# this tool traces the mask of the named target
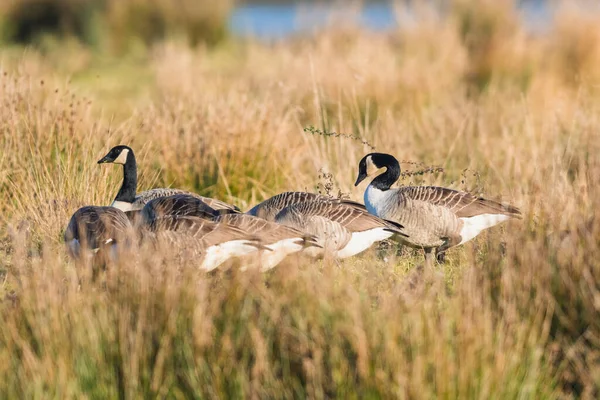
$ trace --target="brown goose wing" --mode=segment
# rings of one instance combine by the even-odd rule
[[[351,232],[361,232],[378,228],[384,228],[398,234],[405,235],[402,231],[403,226],[398,223],[387,221],[371,214],[359,203],[335,200],[321,202],[313,202],[301,203],[293,206],[302,214],[306,216],[317,215],[327,218],[342,225]]]
[[[201,241],[204,248],[235,240],[245,240],[252,243],[261,248],[258,237],[247,232],[235,226],[223,223],[218,223],[193,216],[167,215],[156,219],[149,226],[150,230],[156,232],[175,232],[178,234],[172,236],[177,237],[181,237],[181,235]]]
[[[352,238],[352,233],[341,224],[326,217],[317,212],[317,208],[325,209],[326,205],[319,207],[319,202],[311,202],[309,203],[301,203],[290,205],[279,212],[276,217],[277,222],[315,236],[317,238],[316,243],[320,246],[332,251],[338,250],[344,247]]]
[[[480,197],[478,197],[466,192],[462,192],[442,187],[428,186],[417,186],[415,187],[407,187],[400,189],[403,195],[411,200],[420,201],[439,206],[448,208],[460,218],[466,218],[484,214],[500,214],[510,216],[516,218],[521,218],[521,213],[518,208]]]
[[[216,210],[223,210],[237,213],[241,212],[239,208],[233,205],[229,204],[217,199],[196,195],[197,197],[205,203],[212,208]]]
[[[249,215],[243,214],[231,214],[219,216],[216,221],[235,226],[249,233],[258,235],[262,239],[264,243],[274,243],[281,240],[295,238],[308,240],[310,241],[315,237],[295,228]]]
[[[362,210],[367,211],[366,206],[363,204],[355,201],[344,199],[342,200],[338,200],[343,204],[357,208]]]
[[[329,198],[325,196],[313,193],[303,192],[284,192],[268,199],[260,203],[251,209],[246,214],[265,219],[269,221],[274,221],[275,217],[281,210],[290,205],[304,202],[322,200],[329,200]]]
[[[214,221],[219,222],[226,224],[235,226],[249,233],[262,233],[270,227],[270,222],[260,218],[245,214],[227,214],[218,216]]]
[[[166,216],[193,216],[210,220],[214,219],[219,214],[213,209],[197,197],[185,194],[177,194],[166,197],[159,197],[148,202],[141,211],[141,217],[146,223],[150,224],[154,220]]]
[[[136,197],[134,203],[137,206],[133,208],[141,208],[151,201],[155,199],[177,195],[187,195],[199,199],[215,210],[230,210],[239,212],[238,208],[234,206],[217,199],[201,196],[195,193],[173,188],[155,188],[139,193]]]

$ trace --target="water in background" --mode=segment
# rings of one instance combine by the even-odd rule
[[[333,20],[338,21],[350,21],[356,25],[372,30],[381,31],[391,30],[399,24],[410,22],[410,12],[406,10],[399,14],[392,3],[385,2],[367,3],[358,9],[351,7],[344,9],[330,5],[296,2],[281,4],[242,4],[237,6],[231,15],[229,21],[229,29],[235,36],[248,36],[266,40],[277,40],[294,34],[309,33],[325,26]],[[524,0],[518,3],[524,20],[532,31],[542,30],[551,17],[551,11],[545,0]]]

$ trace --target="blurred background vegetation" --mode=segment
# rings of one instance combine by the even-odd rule
[[[57,38],[75,38],[85,44],[104,49],[121,52],[136,44],[148,45],[169,37],[182,37],[192,45],[196,45],[200,43],[215,44],[225,36],[227,16],[232,6],[233,0],[206,1],[186,0],[6,0],[0,6],[1,39],[5,43],[37,44],[50,37]]]

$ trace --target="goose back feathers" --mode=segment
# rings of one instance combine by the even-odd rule
[[[176,194],[170,196],[154,198],[145,205],[141,212],[141,217],[146,223],[150,223],[160,217],[165,216],[192,216],[212,220],[223,213],[236,212],[232,210],[216,210],[203,201],[199,198],[195,196],[187,194]]]
[[[284,192],[267,199],[260,203],[248,211],[247,214],[261,218],[270,221],[274,221],[276,215],[284,208],[293,204],[312,201],[325,201],[330,200],[330,198],[319,194],[304,192]]]
[[[343,258],[349,257],[364,251],[377,241],[385,240],[395,234],[404,235],[401,225],[380,219],[352,203],[346,205],[343,201],[329,200],[327,201],[314,201],[294,204],[286,207],[277,214],[275,218],[276,222],[295,228],[314,235],[318,238],[318,243],[325,249],[321,252],[314,250],[312,255],[319,256],[325,252],[330,253],[336,257]]]
[[[184,195],[193,197],[201,201],[210,207],[216,210],[227,210],[233,212],[240,212],[235,206],[226,203],[217,199],[205,197],[194,193],[178,189],[168,188],[155,188],[140,193],[136,196],[132,205],[132,210],[140,210],[151,201],[157,199],[177,195]]]

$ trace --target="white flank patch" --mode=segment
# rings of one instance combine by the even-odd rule
[[[466,218],[459,218],[464,223],[460,233],[462,240],[459,244],[462,244],[474,238],[482,231],[509,219],[509,216],[500,214],[484,214]]]
[[[128,149],[123,149],[119,155],[113,162],[113,163],[118,164],[125,164],[127,160],[127,158],[129,151]]]
[[[124,212],[126,212],[134,210],[133,204],[128,202],[121,201],[117,201],[115,200],[110,206],[118,209]]]
[[[205,256],[200,268],[208,271],[212,271],[230,258],[242,256],[255,252],[258,250],[255,246],[250,245],[247,240],[235,240],[209,247],[206,251]]]
[[[386,218],[381,215],[385,209],[389,207],[388,205],[390,201],[394,201],[397,194],[397,189],[391,189],[383,191],[374,187],[370,184],[365,191],[364,196],[364,201],[368,212],[381,218]]]
[[[273,244],[266,246],[273,251],[266,250],[261,252],[260,261],[260,266],[262,271],[270,270],[280,263],[283,259],[289,255],[300,251],[304,248],[302,244],[297,243],[303,240],[300,238],[293,238],[281,240]]]
[[[372,246],[375,242],[387,239],[393,235],[393,233],[388,231],[383,228],[377,228],[366,231],[360,232],[354,232],[351,239],[345,247],[335,253],[336,257],[341,258],[345,258],[350,257],[362,252]]]

